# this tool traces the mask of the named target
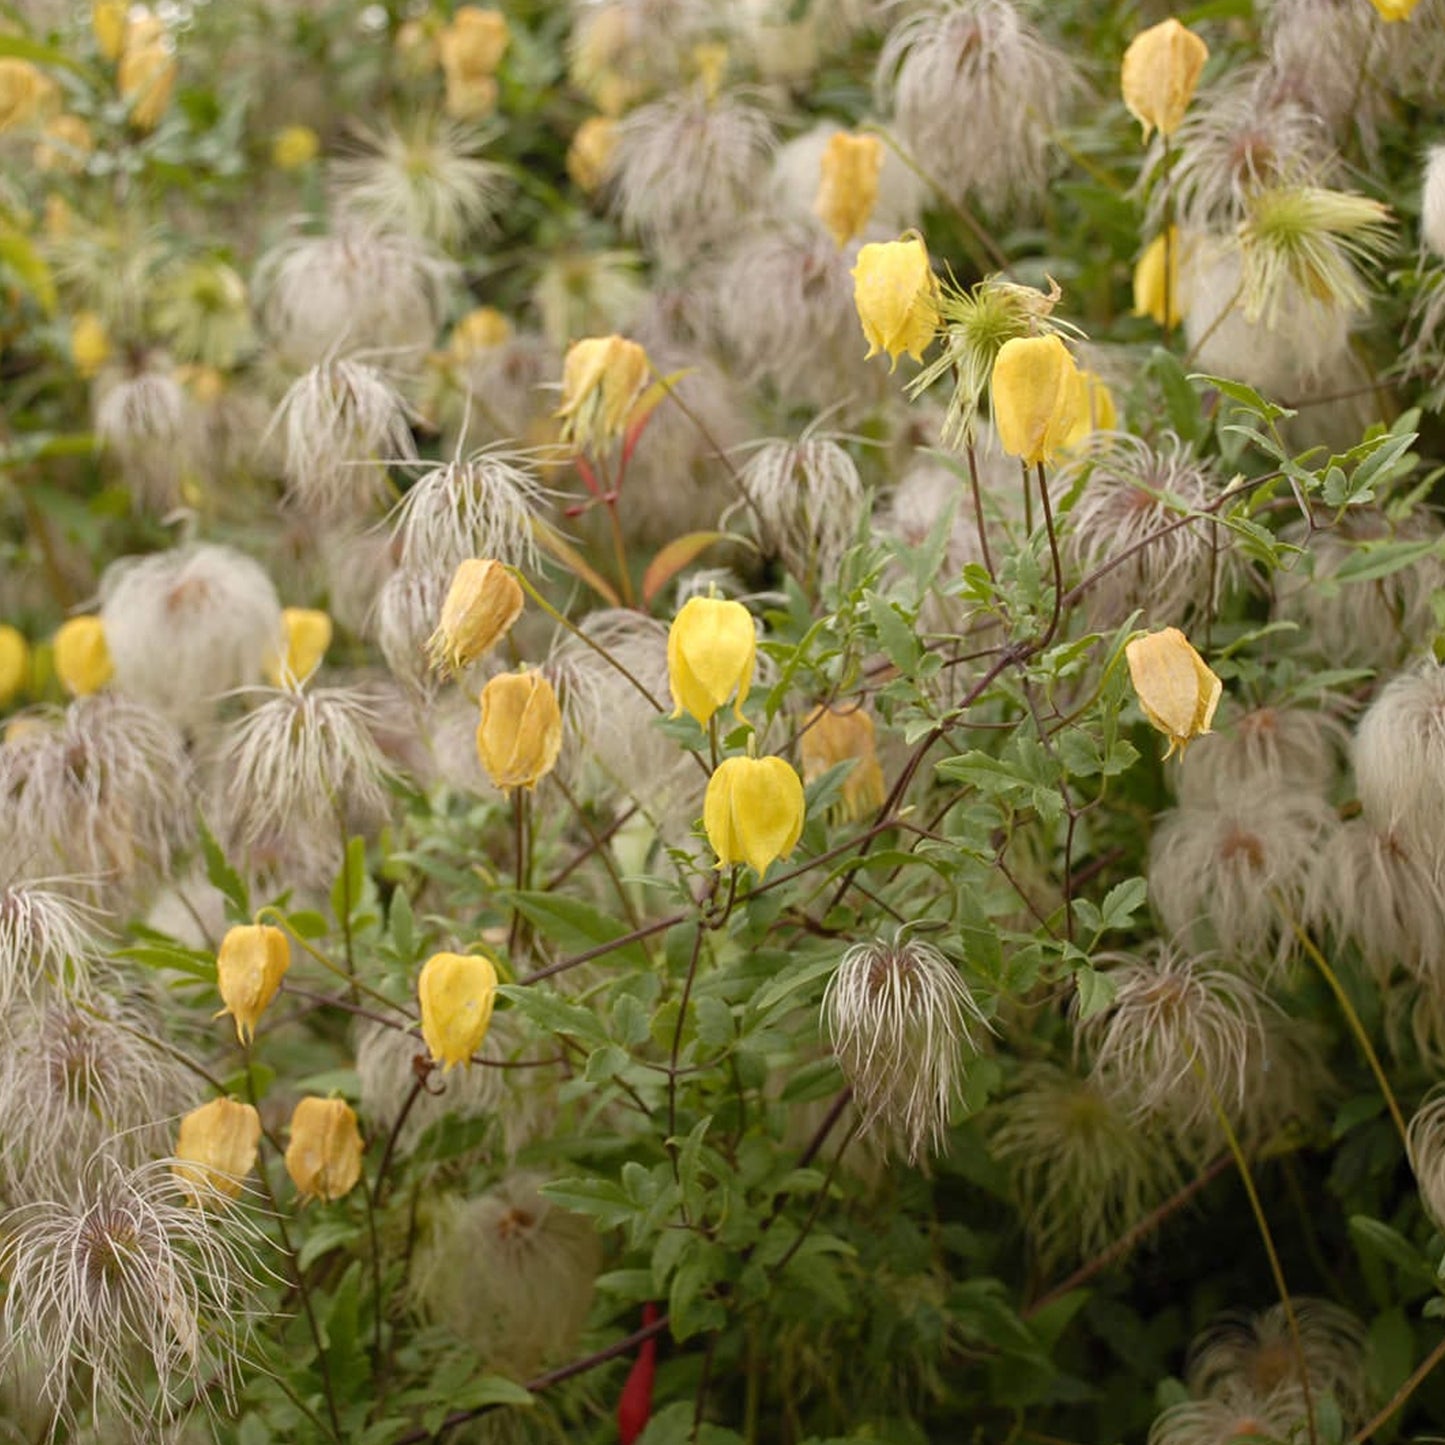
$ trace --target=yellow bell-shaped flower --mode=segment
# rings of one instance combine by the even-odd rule
[[[607,337],[583,339],[572,344],[563,362],[562,403],[554,415],[563,421],[562,438],[583,452],[592,452],[605,448],[624,434],[635,406],[647,384],[652,369],[645,351],[640,345],[615,334]]]
[[[680,609],[669,630],[667,650],[669,686],[675,704],[674,717],[686,711],[705,727],[716,711],[735,693],[738,716],[749,691],[756,661],[756,631],[751,613],[740,603],[724,599],[693,597]]]
[[[1011,339],[1002,346],[994,362],[991,381],[992,417],[1003,450],[1031,466],[1047,461],[1082,438],[1089,430],[1090,409],[1087,383],[1068,350],[1057,334]]]
[[[94,0],[91,13],[92,30],[99,52],[105,60],[113,62],[119,58],[125,43],[129,0]]]
[[[861,706],[841,709],[819,706],[805,718],[800,738],[800,749],[804,781],[810,784],[837,765],[852,760],[855,764],[842,784],[842,808],[846,817],[854,819],[877,808],[884,800],[886,792],[883,775],[876,753],[874,721]]]
[[[65,690],[75,697],[86,696],[98,691],[112,678],[114,669],[102,622],[98,616],[86,615],[68,619],[56,632],[53,639],[53,664],[55,673]]]
[[[884,350],[894,365],[904,352],[919,362],[939,327],[938,283],[930,265],[927,251],[922,239],[915,236],[892,242],[863,245],[853,269],[855,304],[869,348],[867,358]]]
[[[445,76],[445,109],[455,119],[474,119],[487,114],[495,107],[498,89],[494,74],[509,44],[510,34],[507,20],[499,11],[463,5],[456,12],[450,24],[440,31],[437,40],[438,53]]]
[[[1133,315],[1147,316],[1166,329],[1171,329],[1181,321],[1185,313],[1181,295],[1180,276],[1182,245],[1177,227],[1171,226],[1153,239],[1145,249],[1136,264],[1133,276]]]
[[[839,131],[830,138],[820,162],[820,183],[813,209],[841,249],[862,232],[875,208],[884,156],[882,141],[878,137]]]
[[[19,695],[29,680],[31,663],[30,650],[27,640],[19,630],[7,624],[0,624],[0,708],[7,707]]]
[[[265,668],[267,677],[273,686],[279,687],[287,682],[300,683],[309,678],[319,667],[331,643],[333,635],[332,620],[325,611],[305,608],[285,608],[282,613],[282,627],[284,643],[284,657],[279,650],[267,659]]]
[[[235,1021],[239,1040],[245,1045],[253,1038],[256,1023],[274,997],[290,964],[290,947],[285,933],[279,928],[263,925],[239,925],[227,930],[217,955],[218,988],[225,1007],[215,1016],[231,1015]]]
[[[348,1194],[361,1178],[363,1147],[356,1114],[344,1100],[307,1097],[298,1102],[293,1112],[284,1163],[289,1175],[303,1199],[317,1198],[330,1203]]]
[[[512,324],[504,314],[492,307],[478,307],[470,311],[456,322],[449,337],[448,351],[452,361],[461,365],[476,356],[507,341],[513,334]]]
[[[1370,0],[1377,12],[1385,22],[1392,23],[1407,20],[1419,4],[1421,0]]]
[[[489,680],[480,696],[480,717],[476,737],[479,757],[494,786],[504,790],[519,787],[531,788],[553,768],[560,751],[562,728],[561,714],[555,692],[547,679],[537,672],[504,673]]]
[[[278,169],[288,172],[300,170],[313,161],[320,152],[320,140],[314,129],[304,125],[290,125],[279,130],[272,140],[272,162]]]
[[[1173,17],[1136,35],[1126,50],[1121,67],[1121,90],[1126,107],[1141,123],[1146,142],[1155,127],[1167,138],[1173,135],[1180,126],[1210,51],[1203,40]]]
[[[196,1205],[219,1194],[233,1199],[241,1194],[244,1179],[255,1165],[262,1128],[258,1113],[252,1105],[221,1097],[186,1114],[180,1122],[173,1172]]]
[[[741,862],[750,865],[761,877],[773,861],[789,856],[801,835],[805,811],[804,786],[794,769],[782,758],[771,756],[762,758],[736,757],[721,762],[709,781],[704,798],[704,830],[722,868]]]
[[[484,956],[438,953],[427,960],[418,979],[422,1034],[434,1061],[448,1070],[458,1064],[466,1064],[481,1046],[487,1032],[494,1007],[498,979],[494,963]]]
[[[0,133],[27,124],[38,117],[41,111],[56,94],[54,82],[30,61],[7,56],[0,58]]]
[[[581,191],[589,195],[597,191],[610,176],[617,145],[617,121],[610,116],[596,115],[583,120],[574,134],[567,153],[566,168],[569,176]]]
[[[1171,741],[1166,758],[1177,749],[1182,751],[1193,738],[1208,733],[1222,690],[1222,683],[1179,629],[1172,627],[1135,637],[1126,645],[1125,651],[1132,681],[1146,719]]]
[[[147,131],[154,129],[164,115],[170,101],[177,73],[177,60],[162,40],[157,39],[137,46],[128,45],[121,58],[117,74],[118,93],[130,106],[130,121],[138,130]]]
[[[426,644],[432,666],[441,672],[459,673],[486,654],[510,629],[524,609],[524,593],[510,570],[493,559],[466,559],[457,568],[443,605],[439,625]]]
[[[93,377],[109,358],[111,351],[109,336],[101,318],[94,312],[84,311],[77,314],[72,321],[70,339],[72,356],[77,370],[83,378]]]

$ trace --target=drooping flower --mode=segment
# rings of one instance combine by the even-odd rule
[[[181,1121],[174,1153],[176,1176],[194,1203],[203,1204],[218,1196],[238,1198],[256,1160],[262,1129],[259,1115],[253,1105],[221,1096],[187,1113]]]
[[[704,728],[715,713],[736,693],[735,707],[740,714],[749,692],[756,662],[756,629],[751,613],[740,603],[720,598],[693,597],[681,608],[669,629],[667,651],[669,685],[675,706],[674,717],[687,712]]]
[[[332,1202],[348,1194],[361,1178],[363,1146],[355,1113],[344,1100],[307,1097],[298,1102],[292,1115],[289,1140],[284,1159],[286,1169],[302,1198]]]
[[[803,784],[794,769],[782,758],[772,756],[763,758],[733,757],[721,763],[710,778],[704,800],[704,830],[722,868],[745,862],[761,877],[773,861],[789,856],[802,833],[805,809]]]
[[[552,684],[538,671],[501,674],[491,679],[482,690],[476,738],[478,754],[494,786],[500,789],[533,788],[555,766],[562,742],[562,717]]]
[[[1204,40],[1172,17],[1136,35],[1124,53],[1121,69],[1121,88],[1127,109],[1141,122],[1145,142],[1156,127],[1167,140],[1174,135],[1183,120],[1209,52]]]
[[[845,246],[863,231],[874,211],[884,159],[884,145],[878,137],[838,131],[831,136],[821,159],[821,177],[813,209],[840,248]]]
[[[9,624],[0,624],[0,708],[8,707],[26,686],[30,675],[31,657],[29,645],[23,633]]]
[[[438,953],[427,959],[417,983],[423,1036],[434,1060],[447,1072],[458,1064],[467,1065],[483,1043],[491,1020],[498,982],[496,967],[489,957],[472,954]]]
[[[247,1045],[254,1036],[255,1025],[278,991],[291,962],[289,942],[284,930],[268,925],[237,925],[228,930],[222,941],[217,956],[217,979],[219,992],[225,1006],[217,1016],[231,1015],[235,1022],[238,1040]]]
[[[1131,638],[1125,649],[1131,679],[1146,719],[1171,742],[1166,757],[1187,746],[1192,739],[1208,733],[1222,692],[1222,683],[1178,628],[1171,627]]]
[[[915,236],[892,242],[874,243],[861,247],[853,271],[856,307],[869,348],[868,357],[886,351],[894,365],[905,352],[918,362],[939,328],[938,287],[923,240]]]
[[[555,415],[563,421],[563,439],[588,455],[600,452],[622,438],[651,375],[651,365],[643,347],[616,334],[579,340],[569,348],[564,362],[561,403]]]
[[[524,595],[521,587],[507,567],[491,559],[467,559],[457,568],[443,603],[437,628],[426,644],[432,667],[459,674],[489,651],[508,633],[523,609]]]
[[[274,687],[305,682],[319,668],[332,641],[333,623],[328,613],[320,609],[290,607],[282,609],[280,646],[275,646],[266,660],[267,679]]]
[[[885,784],[875,747],[875,726],[872,718],[862,704],[847,708],[821,706],[814,708],[804,720],[799,742],[804,782],[810,784],[839,763],[850,762],[854,765],[843,781],[842,802],[844,816],[855,819],[879,807],[885,799]]]
[[[990,384],[993,422],[1003,449],[1029,466],[1044,464],[1085,436],[1090,428],[1088,389],[1071,353],[1055,333],[1043,336],[1014,338],[1004,343],[994,360]]]

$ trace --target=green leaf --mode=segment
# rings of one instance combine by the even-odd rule
[[[1100,925],[1103,930],[1128,928],[1132,923],[1134,914],[1145,904],[1147,897],[1147,883],[1143,877],[1134,877],[1118,884],[1105,895],[1100,913]]]
[[[364,900],[366,880],[366,843],[364,838],[358,836],[348,839],[345,860],[331,891],[330,901],[333,913],[339,924],[354,919]]]
[[[780,1004],[791,999],[793,995],[835,969],[838,962],[837,955],[831,953],[805,956],[779,973],[755,995],[751,1002],[752,1010],[760,1015],[769,1013]]]
[[[555,991],[541,986],[514,985],[500,985],[498,994],[512,1003],[532,1022],[545,1032],[573,1036],[599,1045],[610,1044],[600,1018],[594,1010],[561,998]]]
[[[508,899],[547,937],[568,953],[582,953],[622,937],[631,931],[629,925],[608,915],[579,899],[556,893],[517,892],[508,895]],[[648,957],[641,943],[634,941],[599,957],[636,967],[648,967]]]
[[[1355,582],[1379,579],[1394,573],[1440,551],[1439,541],[1426,539],[1395,542],[1366,542],[1355,547],[1333,575],[1340,582]]]
[[[869,589],[864,595],[871,619],[878,633],[880,642],[892,662],[907,675],[915,667],[922,649],[922,645],[913,627],[903,616],[894,603]]]
[[[202,818],[199,829],[208,880],[227,900],[231,907],[232,915],[249,923],[251,914],[249,893],[239,873],[230,865],[206,822]]]
[[[1293,410],[1279,406],[1269,401],[1253,388],[1241,382],[1202,373],[1194,373],[1189,376],[1190,382],[1201,382],[1228,397],[1253,414],[1268,422],[1295,415]]]
[[[635,1202],[618,1182],[599,1178],[575,1177],[560,1179],[543,1185],[540,1192],[551,1200],[567,1209],[592,1217],[603,1230],[617,1227],[629,1221],[638,1208]]]
[[[1356,1244],[1396,1267],[1408,1278],[1428,1283],[1433,1290],[1436,1282],[1435,1271],[1428,1262],[1405,1237],[1384,1222],[1362,1215],[1353,1215],[1347,1224]]]
[[[1108,975],[1097,972],[1092,966],[1084,965],[1077,969],[1074,976],[1079,998],[1078,1020],[1082,1022],[1109,1007],[1116,997],[1116,986]]]
[[[397,954],[404,960],[410,962],[415,956],[414,915],[409,897],[405,889],[398,886],[393,893],[388,916],[388,928]]]
[[[333,1250],[350,1243],[362,1233],[360,1223],[343,1217],[323,1220],[308,1233],[297,1252],[297,1268],[304,1273],[317,1260]]]

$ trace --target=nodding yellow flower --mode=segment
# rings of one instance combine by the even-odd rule
[[[455,119],[470,119],[489,114],[496,104],[498,89],[494,74],[509,44],[510,34],[506,19],[499,11],[466,5],[457,10],[450,24],[438,33],[437,47],[446,82],[445,109]]]
[[[125,43],[129,0],[94,0],[91,12],[91,27],[98,49],[105,61],[114,62],[119,58]]]
[[[55,84],[39,69],[29,61],[12,57],[0,57],[0,133],[25,125],[34,120],[56,92]]]
[[[71,323],[70,342],[72,357],[78,372],[84,378],[93,377],[111,356],[111,346],[109,336],[102,319],[95,312],[83,311],[76,315]]]
[[[34,156],[36,167],[41,170],[61,170],[74,175],[84,169],[85,159],[94,149],[93,135],[87,122],[79,116],[67,113],[58,116],[47,124],[41,140],[36,146]]]
[[[821,178],[813,209],[841,248],[863,231],[875,208],[884,156],[883,145],[878,137],[840,131],[830,138],[820,162]]]
[[[279,130],[273,138],[271,155],[273,163],[278,169],[289,172],[299,170],[312,162],[319,155],[320,141],[316,131],[306,125],[290,125]]]
[[[332,620],[326,612],[318,609],[287,607],[281,613],[284,653],[279,649],[266,660],[265,668],[267,679],[278,688],[288,681],[296,683],[305,682],[320,666],[334,634]]]
[[[684,604],[673,621],[668,634],[667,653],[669,685],[675,705],[674,718],[686,710],[703,727],[735,691],[738,716],[750,690],[756,659],[756,631],[751,613],[741,603],[723,599],[694,597]]]
[[[1179,629],[1171,627],[1131,639],[1125,650],[1131,678],[1147,721],[1171,740],[1166,758],[1178,750],[1182,752],[1192,738],[1208,733],[1222,690],[1222,683]]]
[[[233,1198],[240,1196],[245,1178],[255,1165],[262,1128],[259,1114],[252,1105],[220,1097],[186,1114],[181,1121],[175,1151],[174,1173],[194,1203],[201,1204],[207,1197],[218,1194]]]
[[[1138,33],[1125,51],[1121,68],[1121,90],[1126,107],[1141,123],[1146,142],[1155,127],[1167,138],[1174,134],[1182,122],[1209,52],[1203,39],[1173,18]]]
[[[589,195],[597,191],[610,175],[617,144],[617,121],[608,115],[594,115],[584,120],[574,134],[567,153],[566,168],[569,176],[580,189]]]
[[[1421,0],[1370,0],[1374,7],[1385,22],[1391,23],[1408,20]]]
[[[128,42],[117,71],[117,87],[121,98],[130,104],[130,121],[137,129],[148,131],[156,127],[169,105],[178,69],[176,59],[160,38],[136,46]]]
[[[1082,369],[1081,374],[1084,381],[1088,422],[1090,431],[1112,431],[1117,429],[1118,419],[1117,407],[1111,390],[1102,378],[1092,370]]]
[[[87,696],[100,690],[113,676],[114,668],[101,619],[97,616],[88,615],[68,619],[56,632],[53,639],[53,663],[55,674],[67,692],[74,697]]]
[[[741,862],[749,864],[761,877],[773,861],[789,856],[801,835],[805,812],[804,786],[795,770],[782,758],[770,756],[761,758],[733,757],[721,763],[710,778],[704,798],[704,831],[722,869]]]
[[[874,721],[861,706],[841,710],[819,705],[805,719],[799,740],[804,782],[811,783],[830,769],[845,761],[857,760],[842,785],[842,808],[846,818],[855,819],[881,805],[887,793],[876,751]]]
[[[562,438],[583,452],[598,451],[624,435],[635,406],[648,382],[651,366],[643,346],[615,334],[607,337],[582,339],[570,345],[564,361],[561,405],[554,415],[563,420]]]
[[[494,786],[503,790],[521,787],[531,788],[554,767],[561,746],[562,720],[556,695],[549,681],[538,672],[505,673],[491,679],[482,690],[476,740],[479,758]]]
[[[291,1119],[289,1142],[284,1156],[285,1168],[303,1199],[318,1198],[328,1203],[343,1197],[356,1185],[361,1176],[363,1147],[356,1114],[344,1100],[307,1097],[297,1103]]]
[[[483,306],[472,310],[458,320],[453,327],[448,344],[448,352],[455,363],[464,363],[480,353],[502,344],[512,337],[513,327],[509,319],[497,309]]]
[[[1056,334],[1010,339],[1000,349],[991,372],[992,419],[1004,451],[1031,466],[1049,461],[1058,452],[1078,442],[1089,430],[1090,417],[1088,387],[1070,352]]]
[[[440,671],[459,673],[486,654],[510,629],[524,609],[524,595],[521,587],[506,566],[492,559],[466,559],[458,566],[444,601],[439,625],[426,644],[432,666]]]
[[[240,925],[230,928],[223,938],[217,957],[218,988],[225,1007],[216,1014],[218,1018],[229,1014],[234,1018],[239,1042],[246,1044],[253,1038],[255,1025],[276,994],[290,965],[290,948],[285,933],[279,928],[263,925]]]
[[[1133,315],[1150,317],[1155,323],[1168,330],[1179,324],[1185,314],[1181,296],[1180,276],[1181,258],[1181,239],[1177,228],[1171,225],[1152,240],[1141,254],[1133,274]]]
[[[7,707],[27,684],[30,675],[31,657],[27,640],[16,628],[7,624],[0,624],[0,707]]]
[[[865,359],[885,350],[894,365],[904,352],[920,362],[939,326],[939,287],[922,240],[915,236],[892,242],[863,245],[853,270],[855,304],[869,349]]]
[[[458,1064],[466,1065],[480,1047],[487,1032],[494,1005],[498,979],[495,966],[487,956],[439,953],[428,959],[418,979],[422,1034],[432,1057],[446,1072]]]

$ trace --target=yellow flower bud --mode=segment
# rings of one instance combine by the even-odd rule
[[[55,94],[55,84],[31,62],[13,57],[0,57],[0,133],[28,124],[37,117],[44,106]]]
[[[513,335],[513,327],[507,317],[493,307],[478,307],[469,312],[454,324],[449,343],[449,353],[455,362],[464,363],[481,352],[502,344]]]
[[[308,1097],[300,1100],[293,1111],[284,1163],[289,1175],[303,1199],[318,1198],[329,1203],[344,1196],[359,1182],[362,1168],[363,1145],[355,1113],[344,1100]]]
[[[97,692],[111,679],[114,669],[101,620],[98,616],[88,615],[68,619],[57,631],[53,639],[53,663],[55,673],[65,690],[76,698]]]
[[[805,810],[804,786],[793,768],[782,758],[771,756],[762,758],[734,757],[721,762],[709,781],[704,798],[704,830],[722,868],[745,861],[761,876],[773,861],[789,856],[801,835]]]
[[[878,137],[839,132],[831,137],[821,159],[821,180],[813,208],[840,248],[862,232],[874,210],[884,157],[883,144]]]
[[[498,981],[495,965],[485,956],[438,953],[427,960],[418,979],[422,1034],[434,1061],[443,1065],[445,1072],[458,1064],[466,1064],[483,1043],[492,1014]]]
[[[41,170],[61,170],[74,175],[84,169],[85,159],[93,150],[94,142],[90,127],[83,118],[70,114],[61,114],[46,126],[41,142],[36,145],[34,156],[36,167]]]
[[[263,925],[241,925],[230,928],[223,938],[217,957],[218,988],[225,1007],[215,1017],[230,1015],[235,1019],[238,1038],[243,1044],[252,1040],[256,1023],[274,997],[290,964],[290,948],[285,933],[279,928]]]
[[[897,241],[862,246],[853,271],[855,304],[869,348],[867,358],[885,350],[896,367],[898,357],[905,352],[920,362],[939,325],[938,286],[922,239],[910,237]]]
[[[71,352],[77,370],[82,377],[89,378],[95,375],[109,358],[111,351],[109,336],[100,317],[95,312],[85,311],[77,314],[72,321],[70,337]]]
[[[703,727],[735,691],[738,716],[750,689],[756,658],[756,631],[752,616],[742,604],[724,599],[693,597],[680,609],[669,630],[667,650],[669,685],[675,706],[674,718],[686,710]]]
[[[1048,460],[1086,435],[1089,428],[1089,409],[1086,383],[1071,354],[1056,334],[1038,337],[1014,338],[1004,344],[995,359],[991,380],[992,418],[1004,451],[1031,466]]]
[[[113,62],[119,58],[125,42],[127,14],[130,0],[94,0],[91,15],[92,30],[99,52],[105,60]]]
[[[500,11],[467,5],[457,8],[450,24],[441,31],[438,38],[438,51],[442,67],[449,77],[454,73],[469,78],[490,75],[496,71],[509,45],[510,33],[506,18]]]
[[[583,192],[592,195],[610,176],[617,140],[617,122],[609,116],[595,115],[584,120],[574,134],[567,153],[566,164],[568,175]]]
[[[537,672],[504,673],[488,681],[480,696],[480,717],[476,737],[479,757],[494,786],[500,789],[532,787],[553,768],[561,748],[562,719],[555,692],[547,679]]]
[[[128,45],[121,59],[117,74],[117,87],[121,98],[130,104],[130,121],[139,130],[151,130],[159,123],[169,104],[177,73],[177,62],[162,40],[157,39],[136,47]]]
[[[26,685],[30,674],[30,650],[26,638],[15,628],[7,624],[0,624],[0,707],[7,707]]]
[[[1374,7],[1385,22],[1392,23],[1408,19],[1419,3],[1419,0],[1370,0]]]
[[[598,451],[624,435],[634,407],[646,385],[652,368],[643,347],[616,334],[601,338],[586,338],[570,345],[564,361],[561,405],[554,415],[563,420],[563,439],[583,452]]]
[[[312,128],[304,125],[292,125],[283,128],[275,134],[272,144],[272,161],[278,169],[289,172],[299,170],[312,162],[319,155],[320,143],[318,135]]]
[[[842,784],[842,807],[846,818],[855,819],[881,805],[886,795],[883,774],[876,755],[875,728],[872,718],[860,706],[842,710],[821,706],[814,709],[805,720],[800,739],[803,779],[810,784],[837,765],[850,760],[857,760]]]
[[[443,605],[440,623],[426,645],[432,667],[443,672],[459,673],[488,652],[509,631],[524,607],[524,592],[507,567],[491,559],[467,559],[458,566]]]
[[[273,686],[280,687],[287,681],[304,682],[319,667],[332,640],[333,628],[332,620],[324,610],[286,607],[282,612],[282,626],[285,652],[283,657],[277,652],[267,658],[265,665],[266,676]]]
[[[220,1097],[188,1113],[181,1121],[175,1153],[177,1163],[173,1170],[194,1203],[200,1204],[209,1196],[219,1194],[233,1198],[240,1196],[245,1178],[255,1165],[262,1129],[259,1115],[252,1105]]]
[[[1165,138],[1172,136],[1182,122],[1209,53],[1206,42],[1173,17],[1136,35],[1126,50],[1121,67],[1121,89],[1126,108],[1141,122],[1145,141],[1156,126]]]
[[[1157,632],[1136,636],[1126,646],[1126,656],[1132,681],[1142,709],[1149,723],[1171,740],[1166,758],[1196,737],[1208,732],[1222,691],[1221,682],[1179,629],[1170,627]]]
[[[1133,315],[1147,316],[1166,329],[1171,329],[1181,321],[1185,313],[1181,298],[1180,275],[1182,244],[1177,228],[1170,226],[1167,231],[1156,236],[1145,249],[1135,267],[1133,278]],[[1167,314],[1166,309],[1166,253],[1167,257]]]

